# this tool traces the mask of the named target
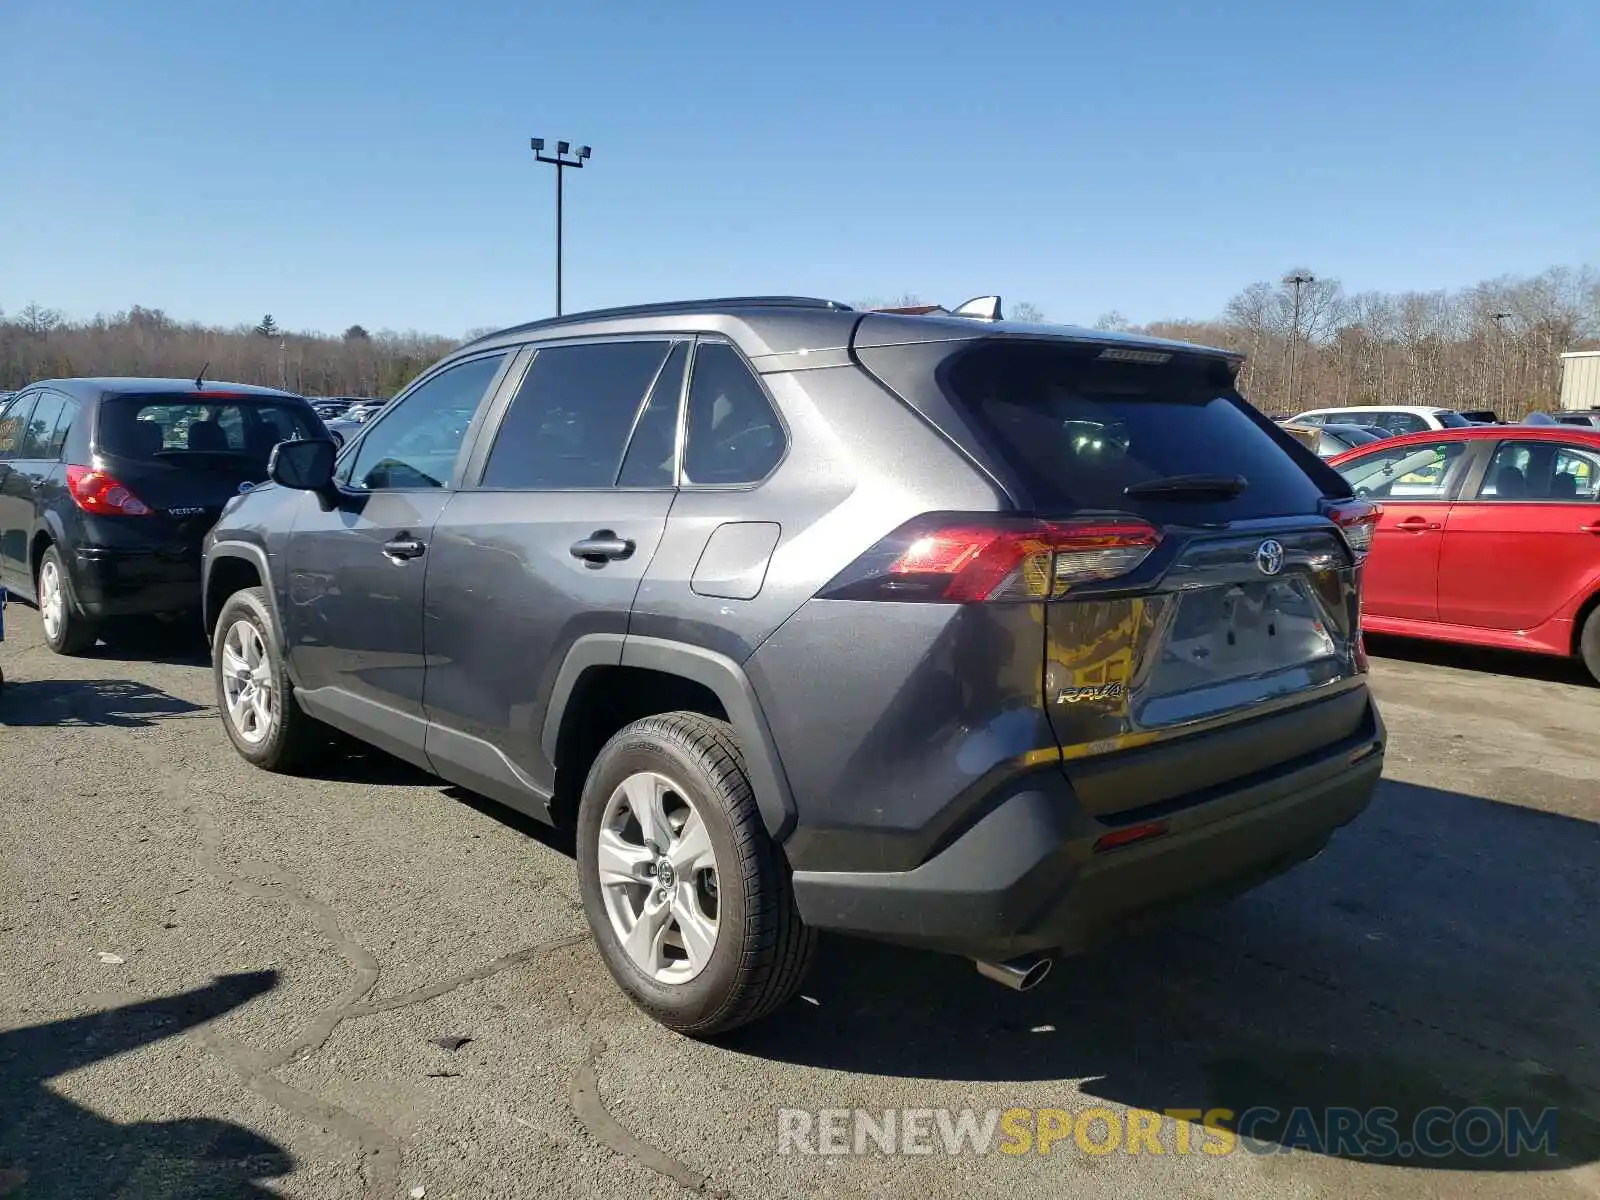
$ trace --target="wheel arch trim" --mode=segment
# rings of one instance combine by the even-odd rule
[[[793,829],[797,819],[791,788],[754,690],[740,664],[722,654],[685,643],[636,635],[594,634],[579,638],[568,651],[551,692],[541,736],[543,752],[553,764],[556,760],[565,711],[584,673],[607,666],[634,667],[680,677],[704,686],[717,697],[738,737],[747,772],[764,825],[775,841],[781,842]]]
[[[263,548],[248,542],[238,541],[222,541],[214,544],[206,550],[202,583],[202,611],[206,616],[206,636],[209,643],[214,631],[210,617],[212,610],[212,581],[218,563],[223,560],[245,560],[255,567],[266,595],[266,600],[273,617],[278,640],[282,644],[285,634],[273,587],[268,556]]]

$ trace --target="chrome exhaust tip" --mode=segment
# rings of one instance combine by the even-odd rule
[[[1044,980],[1053,966],[1053,958],[1041,955],[1026,955],[1002,962],[973,960],[979,973],[988,978],[1018,992],[1024,992],[1032,989]]]

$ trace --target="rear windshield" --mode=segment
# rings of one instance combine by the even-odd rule
[[[267,397],[203,396],[191,393],[174,395],[125,396],[109,399],[102,407],[97,431],[100,452],[124,458],[179,462],[220,457],[264,466],[273,448],[282,441],[325,436],[313,423],[315,418],[300,405]]]
[[[1437,410],[1434,415],[1444,427],[1451,428],[1470,427],[1473,423],[1454,410]]]
[[[987,345],[961,356],[950,370],[946,388],[1007,460],[1042,511],[1115,510],[1145,513],[1168,520],[1197,522],[1317,512],[1323,493],[1306,471],[1249,411],[1235,389],[1207,378],[1202,369],[1104,361],[1085,356],[1099,351],[1012,343]],[[1127,487],[1183,475],[1241,476],[1247,484],[1238,495],[1126,496]]]

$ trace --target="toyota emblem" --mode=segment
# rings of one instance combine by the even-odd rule
[[[1282,570],[1284,563],[1284,549],[1278,540],[1268,539],[1259,545],[1256,555],[1256,564],[1261,573],[1268,576],[1277,575]]]

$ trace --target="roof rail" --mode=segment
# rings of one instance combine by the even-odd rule
[[[473,340],[469,345],[506,335],[609,319],[690,314],[719,309],[787,308],[845,312],[853,311],[850,306],[838,301],[819,298],[794,296],[744,296],[715,298],[689,301],[674,301],[604,308],[570,313],[507,327]]]

